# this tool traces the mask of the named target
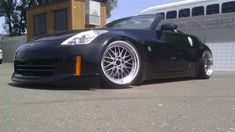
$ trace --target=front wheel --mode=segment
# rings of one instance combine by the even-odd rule
[[[127,87],[134,83],[137,79],[140,73],[140,70],[141,62],[138,50],[131,43],[123,41],[115,41],[108,45],[102,56],[101,65],[101,74],[104,82],[110,86],[116,88],[122,88]]]
[[[2,59],[0,59],[0,64],[2,64]]]
[[[205,50],[202,55],[201,58],[199,66],[199,78],[202,79],[209,79],[212,75],[214,71],[213,66],[213,58],[212,54],[209,50]]]

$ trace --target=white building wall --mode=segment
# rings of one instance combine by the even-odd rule
[[[214,65],[215,71],[235,71],[235,43],[229,42],[225,43],[221,43],[217,42],[219,43],[207,43],[207,44],[210,48],[212,50],[214,61]]]

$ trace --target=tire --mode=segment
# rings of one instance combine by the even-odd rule
[[[213,58],[212,54],[209,50],[205,50],[202,55],[200,59],[199,70],[198,78],[201,79],[208,79],[212,76],[214,71],[213,66]]]
[[[107,47],[104,52],[102,56],[101,63],[101,72],[102,80],[106,87],[107,86],[113,88],[125,88],[130,86],[131,85],[139,78],[141,65],[141,61],[138,50],[136,49],[134,45],[128,42],[122,41],[115,41],[110,44]]]
[[[2,64],[2,59],[0,59],[0,64]]]

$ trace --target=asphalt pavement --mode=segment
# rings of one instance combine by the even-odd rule
[[[17,85],[9,80],[13,71],[13,63],[5,63],[0,66],[0,132],[235,132],[235,72],[215,72],[214,76],[209,80],[180,79],[164,80],[157,80],[148,82],[140,86],[135,86],[125,89],[114,89],[94,88],[90,89],[75,87],[41,86],[25,86]]]

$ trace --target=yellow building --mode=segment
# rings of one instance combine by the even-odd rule
[[[49,1],[45,3],[34,7],[28,8],[26,12],[27,20],[27,37],[28,41],[38,36],[46,34],[51,34],[53,33],[66,31],[86,28],[90,28],[100,26],[105,24],[106,22],[106,11],[105,0],[46,0]]]

